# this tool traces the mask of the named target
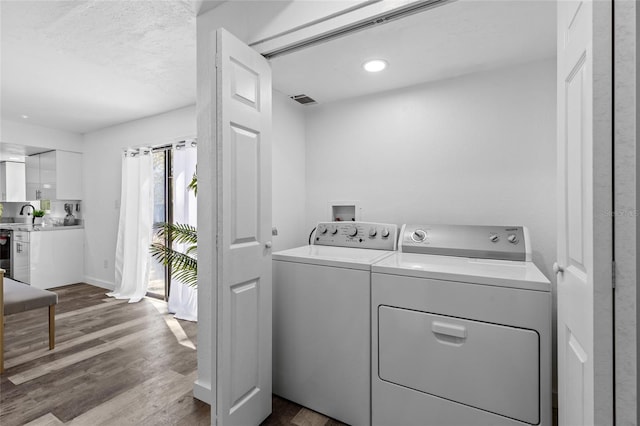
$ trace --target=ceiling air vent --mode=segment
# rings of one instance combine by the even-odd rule
[[[308,96],[304,94],[302,94],[298,95],[290,96],[291,99],[303,105],[307,105],[318,104],[315,100]]]

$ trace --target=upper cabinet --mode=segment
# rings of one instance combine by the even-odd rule
[[[42,154],[37,154],[35,155],[27,156],[25,160],[26,166],[26,198],[29,200],[37,200],[41,199],[42,191],[40,172],[40,161]]]
[[[26,195],[28,200],[82,200],[82,155],[79,153],[63,151],[51,151],[26,157]]]
[[[25,164],[20,162],[5,161],[7,162],[0,162],[0,201],[9,202],[22,202],[26,200],[25,183]]]

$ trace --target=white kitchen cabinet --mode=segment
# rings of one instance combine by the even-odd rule
[[[82,200],[82,154],[74,152],[62,151],[56,151],[56,174],[57,190],[56,199],[61,200]]]
[[[26,200],[36,200],[40,199],[40,155],[32,155],[25,158],[26,170]]]
[[[84,229],[63,229],[59,230],[30,232],[29,282],[33,287],[45,289],[82,282],[84,275]]]
[[[57,199],[56,195],[57,179],[56,173],[58,168],[56,166],[56,151],[51,151],[39,154],[40,188],[40,195],[39,199],[43,199],[48,200]]]
[[[31,280],[30,279],[30,243],[29,232],[21,231],[13,231],[12,248],[12,257],[13,261],[12,278],[18,281],[29,284]]]
[[[11,201],[24,202],[26,199],[26,170],[25,163],[8,161],[4,162],[0,162],[0,201]]]
[[[82,154],[73,152],[56,150],[26,157],[26,184],[28,200],[82,200]]]

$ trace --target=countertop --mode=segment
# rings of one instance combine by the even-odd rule
[[[48,231],[59,231],[77,229],[84,229],[84,225],[62,226],[64,225],[32,225],[21,223],[0,223],[0,229],[5,229],[19,231],[35,232]]]

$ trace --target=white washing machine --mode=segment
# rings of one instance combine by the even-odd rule
[[[398,252],[372,265],[372,424],[409,426],[552,425],[551,394],[551,347],[552,303],[550,282],[532,262],[528,231],[522,227],[419,225],[404,225],[401,232]]]
[[[273,253],[273,393],[321,413],[351,425],[371,425],[371,420],[371,321],[370,301],[371,293],[371,265],[395,252],[397,241],[397,225],[357,222],[331,222],[318,225],[311,245]]]

